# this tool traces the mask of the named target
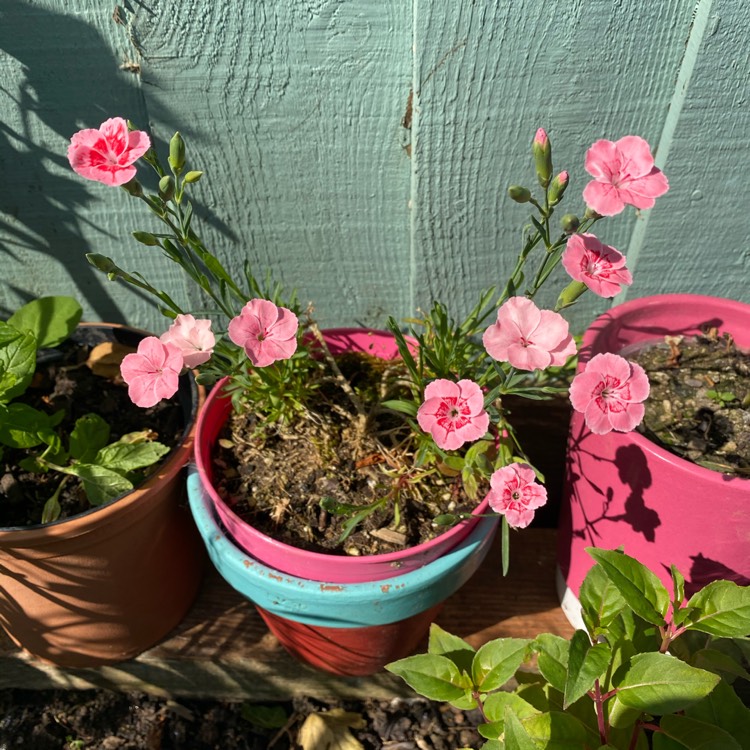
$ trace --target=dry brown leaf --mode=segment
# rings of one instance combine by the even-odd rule
[[[297,741],[304,750],[364,750],[363,745],[349,733],[349,727],[356,728],[362,728],[367,724],[359,713],[347,712],[339,708],[335,708],[325,713],[312,713],[308,715],[299,731]]]
[[[93,373],[102,377],[113,379],[119,375],[119,369],[123,358],[128,354],[136,351],[135,347],[131,347],[115,342],[104,342],[97,345],[90,351],[89,356],[85,364],[90,368]]]

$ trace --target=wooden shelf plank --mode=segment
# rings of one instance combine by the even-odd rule
[[[299,693],[325,700],[340,698],[382,698],[414,695],[402,681],[385,672],[366,678],[335,677],[303,665],[290,657],[268,631],[251,603],[228,586],[211,567],[195,604],[183,622],[164,641],[133,660],[114,665],[85,669],[64,669],[38,661],[12,645],[4,635],[0,636],[0,688],[13,687],[32,689],[58,688],[73,689],[104,688],[119,690],[139,690],[158,695],[202,697],[231,700],[262,700],[287,699]],[[555,529],[530,528],[511,536],[511,566],[507,579],[500,574],[500,550],[497,542],[474,577],[446,603],[437,621],[445,629],[462,637],[476,647],[493,638],[502,636],[531,637],[542,631],[568,636],[573,632],[559,607],[555,586]]]

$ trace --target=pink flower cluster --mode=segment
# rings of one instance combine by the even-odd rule
[[[190,314],[181,314],[161,337],[146,337],[139,344],[137,352],[126,355],[121,363],[121,374],[129,388],[129,397],[137,405],[145,408],[153,406],[161,400],[172,396],[177,392],[179,375],[184,370],[200,366],[210,359],[215,345],[215,337],[211,330],[211,321],[207,319],[196,319]],[[263,299],[253,299],[248,302],[239,315],[229,322],[228,333],[231,340],[242,347],[253,365],[257,367],[265,367],[278,360],[287,359],[296,352],[298,321],[291,311]]]

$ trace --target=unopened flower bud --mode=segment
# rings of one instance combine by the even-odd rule
[[[168,160],[173,172],[179,174],[184,166],[185,162],[185,145],[180,133],[176,132],[170,141],[169,154]]]
[[[577,281],[573,281],[560,293],[554,310],[560,310],[573,304],[588,288],[583,282]]]
[[[537,175],[540,185],[545,188],[549,185],[552,173],[551,145],[545,130],[539,127],[532,144],[532,151],[534,158]]]
[[[198,181],[203,175],[203,171],[190,171],[185,174],[184,179],[184,183],[194,183]]]
[[[569,176],[567,171],[562,171],[552,179],[549,191],[549,205],[554,206],[558,204],[562,198],[568,185]]]
[[[135,177],[121,186],[132,196],[135,197],[141,197],[143,194],[143,190],[141,185]]]
[[[159,246],[159,241],[152,233],[140,231],[136,231],[131,234],[137,241],[144,245],[149,246]]]
[[[166,201],[171,200],[175,192],[175,183],[173,177],[169,175],[166,175],[160,179],[158,184],[160,197]]]
[[[576,215],[572,214],[565,214],[561,219],[561,224],[562,228],[565,233],[570,234],[576,232],[580,225],[580,220]]]
[[[531,192],[523,186],[513,185],[508,188],[508,194],[513,201],[520,203],[527,203],[531,198]]]
[[[601,214],[597,213],[595,210],[588,206],[584,214],[584,219],[597,219],[602,218]]]

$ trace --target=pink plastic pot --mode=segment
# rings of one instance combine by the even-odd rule
[[[689,592],[718,578],[727,578],[741,584],[750,584],[750,479],[732,477],[698,466],[661,448],[637,432],[594,435],[586,429],[582,415],[574,411],[570,426],[565,483],[559,534],[559,585],[565,611],[575,622],[579,587],[593,561],[584,550],[589,546],[612,549],[623,546],[625,551],[654,571],[671,591],[670,564],[674,564],[685,575]],[[750,348],[750,305],[720,298],[692,295],[660,295],[630,301],[597,318],[584,335],[579,371],[592,356],[604,352],[616,353],[635,344],[663,339],[665,335],[693,335],[710,326],[731,333],[739,348]]]
[[[211,458],[214,444],[231,411],[231,401],[223,396],[224,381],[220,381],[209,396],[199,416],[197,426],[195,458],[200,477],[221,521],[236,544],[255,559],[272,568],[288,574],[311,580],[338,583],[354,583],[386,579],[415,570],[437,559],[460,543],[474,527],[477,518],[464,520],[431,541],[414,547],[391,553],[359,557],[310,552],[280,542],[262,533],[240,518],[218,494],[212,484],[213,472]],[[343,328],[323,331],[332,354],[338,354],[348,351],[366,352],[383,359],[393,359],[399,355],[394,337],[389,332],[358,328]],[[488,502],[484,499],[472,513],[477,516],[488,512]]]

